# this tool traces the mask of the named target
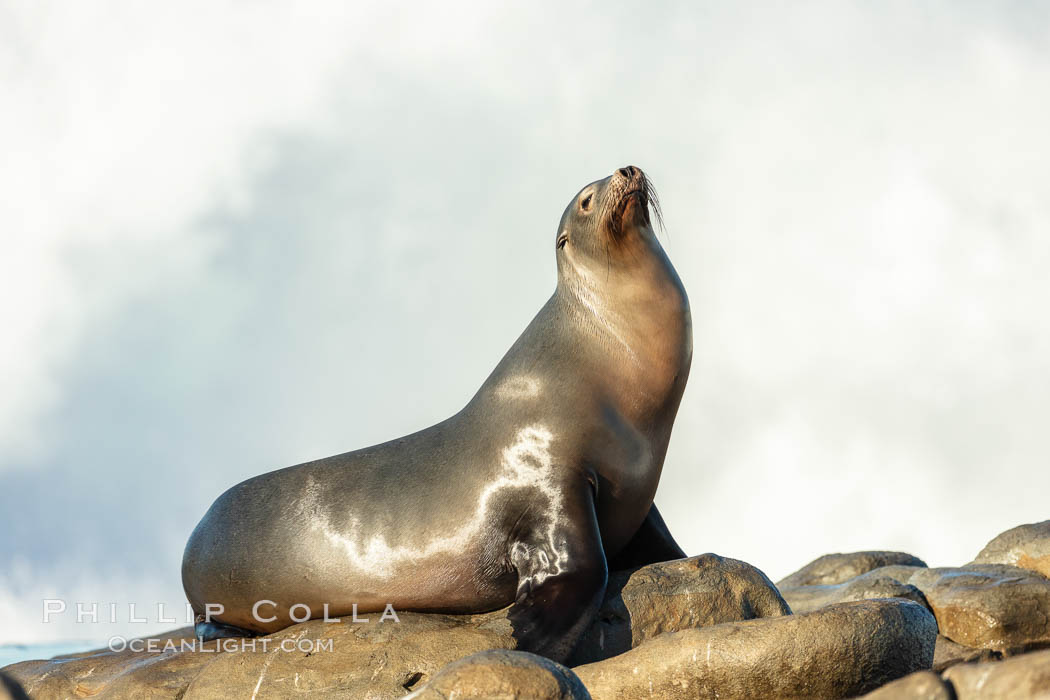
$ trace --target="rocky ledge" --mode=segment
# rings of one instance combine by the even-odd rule
[[[517,650],[505,611],[469,616],[400,613],[398,623],[372,615],[368,623],[309,621],[247,644],[181,645],[193,639],[187,627],[156,639],[151,650],[96,651],[4,667],[0,696],[44,698],[252,698],[321,697],[440,699],[444,698],[597,699],[744,697],[1001,698],[1050,696],[1050,648],[1050,616],[1050,525],[1049,521],[1008,530],[988,544],[971,563],[959,567],[931,568],[912,555],[895,552],[863,552],[822,556],[774,586],[761,571],[743,562],[710,554],[613,573],[601,610],[566,666]]]

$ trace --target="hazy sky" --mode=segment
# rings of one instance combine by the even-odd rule
[[[406,6],[199,2],[0,5],[0,548],[0,642],[109,637],[125,625],[41,624],[41,599],[181,605],[180,560],[187,534],[219,492],[253,474],[394,438],[443,419],[464,405],[554,288],[554,232],[563,207],[581,186],[631,162],[650,173],[665,205],[667,248],[693,302],[695,358],[656,501],[685,549],[745,559],[777,579],[829,550],[903,549],[942,566],[967,562],[996,532],[1050,516],[1050,164],[1050,9],[1038,3],[902,3],[536,4],[510,10],[491,3]]]

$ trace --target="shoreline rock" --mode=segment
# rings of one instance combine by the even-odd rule
[[[1050,520],[1021,525],[1006,531],[992,539],[981,551],[972,563],[977,564],[1006,564],[1033,571],[1050,579]]]
[[[881,573],[883,569],[875,569],[838,584],[810,585],[781,589],[781,593],[795,613],[810,612],[832,604],[882,598],[901,598],[910,600],[930,609],[923,592],[914,586]]]
[[[941,635],[955,643],[972,649],[993,651],[1005,656],[1050,645],[1050,580],[1035,571],[1005,564],[971,564],[961,567],[929,567],[895,564],[873,569],[854,578],[837,584],[782,587],[781,591],[786,601],[798,612],[817,610],[830,604],[882,595],[909,599],[924,605],[936,616]]]
[[[969,663],[953,666],[940,674],[927,671],[915,673],[888,684],[864,696],[862,700],[1014,700],[1026,698],[1050,698],[1050,650],[1043,650],[1000,661]]]
[[[567,666],[517,650],[506,609],[480,615],[399,614],[400,624],[373,619],[368,624],[308,622],[253,640],[221,640],[183,650],[180,645],[193,639],[192,628],[181,628],[155,638],[159,649],[147,653],[101,650],[9,665],[0,672],[0,698],[140,697],[204,700],[252,695],[260,697],[332,697],[439,699],[445,697],[550,700],[633,700],[645,698],[744,697],[866,697],[934,700],[1050,696],[1050,579],[1045,574],[1050,548],[1050,521],[1016,527],[992,539],[969,565],[932,568],[904,552],[873,551],[824,555],[782,580],[779,591],[760,570],[744,562],[710,554],[612,573],[604,602]]]
[[[778,589],[795,588],[802,586],[827,585],[840,584],[879,568],[898,565],[914,567],[926,567],[925,562],[911,554],[893,551],[859,551],[861,552],[825,554],[776,583]]]
[[[611,574],[605,599],[594,623],[588,628],[567,664],[573,666],[603,660],[627,651],[663,633],[748,619],[789,615],[792,611],[772,582],[758,569],[744,562],[709,553],[698,556]]]
[[[530,700],[591,700],[591,696],[576,674],[568,668],[549,659],[525,652],[501,650],[490,650],[466,657],[446,666],[425,686],[406,696],[403,700],[447,700],[452,697],[458,700],[517,700],[524,697]]]
[[[279,695],[289,688],[300,694],[322,696],[337,689],[351,697],[396,698],[423,686],[450,663],[486,650],[512,650],[516,647],[506,609],[481,615],[443,615],[400,612],[401,622],[357,624],[308,621],[256,640],[254,649],[217,652],[221,640],[204,646],[206,651],[167,651],[150,654],[102,650],[74,657],[18,663],[7,668],[39,700],[85,695],[101,698],[119,698],[136,693],[185,699],[222,697],[229,687],[247,687]],[[608,658],[670,630],[771,615],[784,616],[791,612],[775,587],[761,571],[741,561],[709,554],[614,573],[602,610],[581,641],[576,655],[589,662]],[[193,639],[192,628],[182,628],[160,637],[175,640]],[[331,651],[310,654],[310,650],[331,644]],[[283,642],[294,645],[291,652],[276,651]]]
[[[830,606],[814,612],[724,624],[664,634],[633,650],[607,660],[573,668],[595,700],[632,700],[649,697],[670,700],[703,697],[853,697],[917,670],[927,669],[932,665],[937,628],[933,616],[923,606],[908,600],[891,599],[852,602]]]

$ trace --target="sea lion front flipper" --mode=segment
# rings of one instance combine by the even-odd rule
[[[508,614],[519,649],[562,661],[567,658],[584,630],[594,617],[604,595],[608,573],[595,511],[592,489],[585,482],[581,487],[565,494],[561,513],[550,509],[533,519],[522,528],[520,537],[511,542],[510,558],[519,575],[516,599]]]
[[[649,564],[685,558],[686,554],[673,538],[657,509],[653,503],[647,516],[636,533],[624,548],[611,559],[609,569],[614,571],[637,568]]]

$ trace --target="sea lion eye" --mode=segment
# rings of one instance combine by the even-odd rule
[[[557,244],[557,248],[560,249],[564,248],[568,240],[568,234],[562,234],[558,239]]]
[[[588,193],[581,201],[581,208],[585,211],[589,210],[591,205],[592,197],[592,193]]]

